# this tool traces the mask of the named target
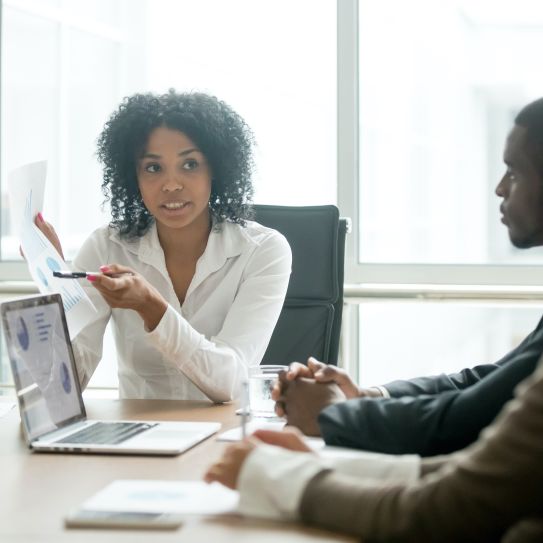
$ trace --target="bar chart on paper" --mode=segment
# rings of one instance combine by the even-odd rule
[[[70,333],[72,338],[89,322],[93,319],[96,309],[80,284],[76,281],[65,280],[54,277],[53,272],[68,268],[60,252],[36,225],[34,219],[43,208],[43,196],[45,187],[46,163],[42,161],[23,166],[10,174],[8,183],[10,199],[13,203],[13,211],[12,216],[14,229],[20,237],[21,245],[31,276],[36,283],[41,293],[59,293],[62,298]]]
[[[94,306],[77,280],[69,280],[57,278],[53,276],[53,272],[68,268],[67,265],[55,253],[51,248],[46,245],[30,267],[32,276],[40,283],[40,291],[51,293],[57,292],[61,295],[64,308],[67,318],[71,336],[73,337],[85,324],[95,311]]]
[[[65,311],[67,313],[81,301],[86,298],[86,296],[81,286],[75,281],[65,281],[57,279],[52,275],[54,271],[60,271],[66,265],[47,253],[45,242],[40,249],[40,254],[35,265],[35,270],[38,280],[45,291],[50,292],[57,292],[61,294]],[[38,244],[41,240],[37,237],[33,244]]]
[[[79,302],[83,298],[76,293],[70,293],[67,289],[63,287],[60,292],[63,300],[63,304],[66,312],[67,312]]]

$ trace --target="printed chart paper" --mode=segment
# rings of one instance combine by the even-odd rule
[[[46,173],[46,160],[25,165],[11,172],[8,178],[8,190],[11,204],[12,220],[12,227],[20,240],[22,249],[31,275],[41,293],[61,293],[71,338],[75,337],[82,328],[91,320],[96,309],[80,285],[76,280],[70,280],[60,279],[53,276],[53,271],[69,268],[61,256],[34,223],[34,217],[43,210]]]

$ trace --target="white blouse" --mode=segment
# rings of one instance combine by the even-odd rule
[[[259,364],[264,354],[281,310],[288,284],[291,268],[291,251],[287,241],[280,233],[249,220],[246,227],[224,222],[218,231],[213,228],[204,252],[197,263],[195,274],[189,286],[184,303],[180,305],[167,270],[155,225],[143,236],[132,241],[121,240],[116,231],[105,226],[95,231],[85,242],[74,261],[74,270],[95,271],[102,265],[117,263],[128,266],[146,278],[161,294],[170,305],[158,325],[151,333],[145,329],[143,321],[135,311],[126,309],[111,309],[91,283],[82,280],[83,287],[97,308],[96,317],[74,339],[74,353],[82,387],[86,386],[101,358],[104,330],[111,317],[117,351],[120,398],[211,400],[224,403],[237,397],[240,383],[247,376],[248,368]]]

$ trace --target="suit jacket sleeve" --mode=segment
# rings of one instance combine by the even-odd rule
[[[527,336],[520,345],[494,364],[489,364],[479,365],[472,368],[467,368],[455,374],[443,374],[427,377],[421,377],[408,380],[397,380],[383,385],[387,390],[391,397],[414,396],[427,394],[431,395],[454,390],[461,390],[473,385],[500,367],[509,363],[514,360],[523,352],[535,343],[539,342],[540,346],[543,333],[543,317],[532,333]]]
[[[318,419],[322,436],[327,444],[393,454],[418,454],[428,456],[447,453],[463,448],[476,440],[481,430],[490,424],[507,401],[513,397],[513,391],[517,384],[533,373],[543,348],[542,339],[538,338],[520,352],[507,364],[501,366],[471,387],[461,390],[454,390],[436,395],[382,399],[358,398],[332,405],[322,411]]]
[[[456,455],[444,467],[412,484],[384,485],[374,480],[357,479],[325,470],[318,473],[312,478],[302,494],[300,513],[305,522],[329,529],[360,535],[364,541],[435,541],[437,536],[441,542],[498,541],[509,528],[527,518],[543,520],[543,370],[543,362],[536,373],[517,389],[517,398],[509,403],[495,423],[483,433],[482,437],[475,445]]]

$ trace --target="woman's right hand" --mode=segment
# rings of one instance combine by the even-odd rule
[[[56,232],[52,225],[44,220],[42,214],[38,213],[35,219],[35,223],[36,225],[52,244],[62,257],[65,261],[62,248],[60,241]]]
[[[87,275],[87,279],[101,294],[107,303],[113,308],[131,309],[137,312],[144,322],[145,327],[149,331],[154,330],[161,320],[169,305],[156,288],[147,281],[144,277],[128,267],[117,264],[100,265],[100,273]]]

